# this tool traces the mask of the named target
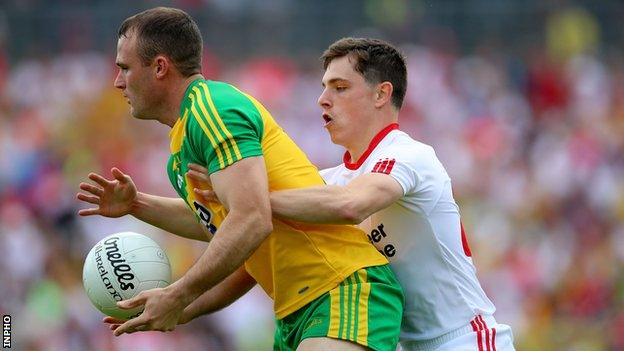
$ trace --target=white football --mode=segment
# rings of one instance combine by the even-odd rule
[[[143,307],[127,310],[120,309],[116,306],[116,302],[132,298],[140,292],[146,290],[165,287],[171,283],[171,270],[169,260],[165,253],[155,241],[144,235],[132,232],[122,232],[107,236],[100,241],[91,249],[86,258],[83,269],[83,285],[89,298],[96,308],[106,315],[118,318],[129,319],[141,313]]]

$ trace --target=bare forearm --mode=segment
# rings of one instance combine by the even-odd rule
[[[256,283],[254,279],[245,271],[244,267],[241,267],[223,281],[211,289],[205,292],[184,309],[184,313],[180,322],[184,324],[200,316],[218,311],[228,306],[249,291]]]
[[[209,241],[208,237],[204,232],[202,226],[196,219],[194,215],[186,205],[183,199],[163,197],[139,192],[136,200],[132,207],[131,214],[138,219],[174,234],[191,239],[205,241]]]
[[[349,198],[348,190],[343,187],[333,186],[322,186],[299,189],[270,192],[270,199],[272,214],[280,218],[312,223],[353,224],[359,223],[357,218],[352,212],[353,205]]]
[[[174,283],[177,287],[183,301],[190,303],[207,290],[212,288],[235,271],[255,250],[268,235],[272,229],[270,218],[266,219],[250,214],[230,212],[220,227],[207,249],[198,260],[181,279]]]

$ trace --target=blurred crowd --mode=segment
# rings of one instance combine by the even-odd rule
[[[500,49],[495,42],[484,41],[469,54],[460,50],[450,37],[440,37],[436,44],[399,43],[408,60],[409,84],[400,119],[401,129],[433,147],[450,174],[481,282],[497,307],[496,319],[513,327],[518,350],[624,350],[624,88],[624,68],[622,52],[601,50],[595,22],[586,12],[575,10],[555,15],[547,25],[543,42],[519,53]],[[13,342],[17,350],[253,350],[271,349],[273,324],[270,302],[258,288],[226,310],[182,326],[172,333],[140,333],[114,339],[82,290],[82,261],[93,244],[109,233],[128,230],[146,233],[166,249],[176,278],[185,272],[206,245],[178,238],[129,218],[78,217],[76,211],[84,206],[74,199],[79,184],[92,171],[109,176],[112,165],[130,174],[141,191],[175,197],[164,172],[169,149],[167,126],[131,119],[125,99],[111,86],[116,73],[113,53],[83,52],[25,59],[9,65],[6,55],[0,50],[0,312],[13,316]],[[340,163],[342,151],[327,138],[316,101],[321,89],[322,66],[317,62],[282,56],[255,57],[232,63],[219,61],[216,48],[206,47],[204,72],[208,78],[229,81],[259,99],[320,169]]]

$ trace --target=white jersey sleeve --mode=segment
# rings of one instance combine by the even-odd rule
[[[428,145],[412,140],[399,140],[384,148],[380,148],[370,156],[378,161],[374,163],[368,163],[365,172],[384,173],[393,177],[402,186],[404,196],[410,196],[410,205],[416,205],[425,213],[430,213],[450,179],[443,166],[438,159],[433,148]],[[416,148],[413,144],[420,144]],[[417,197],[411,196],[417,194]]]

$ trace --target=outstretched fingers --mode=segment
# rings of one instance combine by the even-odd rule
[[[111,183],[111,181],[110,181],[98,174],[94,173],[89,173],[88,178],[100,185],[100,186],[105,187],[109,186]]]
[[[82,209],[78,211],[78,214],[81,216],[100,215],[101,213],[99,209],[97,208],[90,208],[88,209]]]
[[[130,177],[122,172],[117,167],[113,167],[111,170],[111,173],[115,179],[122,183],[126,183],[130,181]]]
[[[102,188],[91,184],[82,182],[79,186],[80,189],[91,193],[94,195],[99,196],[103,195],[104,191]]]
[[[114,331],[119,328],[122,324],[126,322],[128,320],[116,318],[108,316],[107,316],[103,318],[102,322],[106,324],[108,324],[109,329],[113,331]]]
[[[130,334],[135,332],[149,329],[149,319],[143,313],[142,315],[127,321],[114,329],[114,335],[117,336],[126,333]]]
[[[76,196],[77,199],[88,203],[100,205],[100,197],[81,193],[78,193]]]
[[[117,318],[109,316],[105,316],[102,320],[103,323],[112,324],[122,324],[126,322],[127,320],[125,319]]]

